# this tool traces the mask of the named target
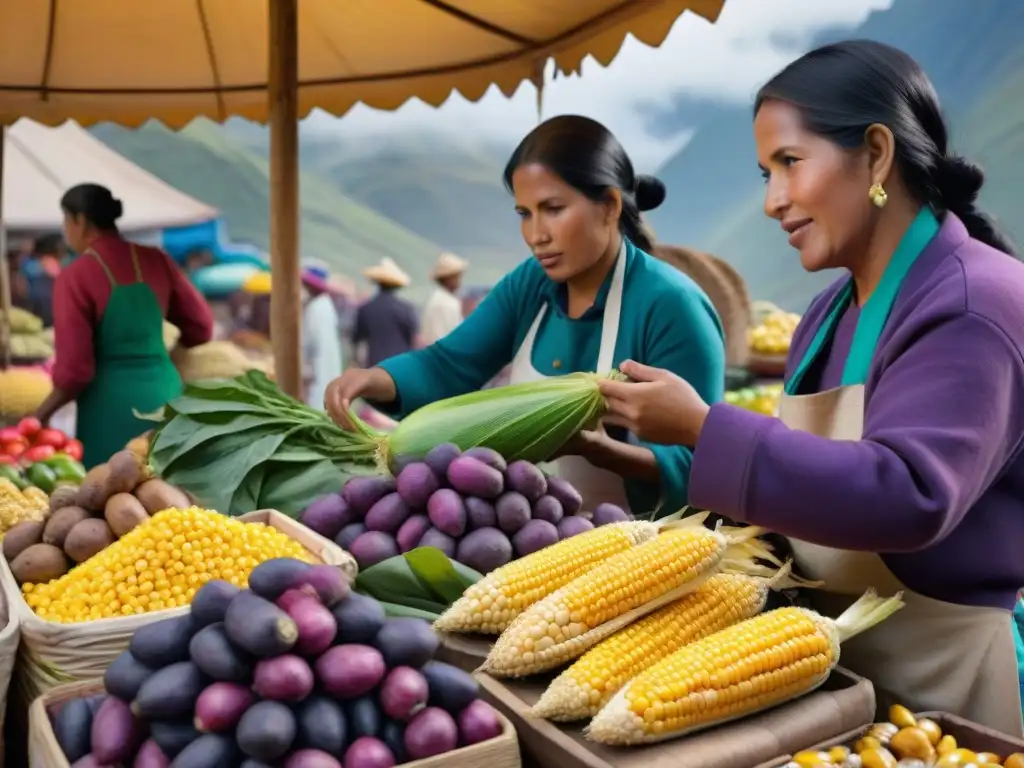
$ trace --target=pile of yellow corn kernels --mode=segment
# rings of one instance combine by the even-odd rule
[[[42,619],[63,623],[72,623],[139,614],[188,605],[198,588],[211,579],[222,579],[241,587],[246,586],[249,574],[256,565],[271,558],[288,557],[309,561],[313,559],[308,550],[276,529],[261,523],[243,522],[209,510],[193,507],[186,509],[169,509],[158,513],[94,556],[58,579],[44,584],[23,584],[23,593],[28,604]]]

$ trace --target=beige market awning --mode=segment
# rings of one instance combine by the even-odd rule
[[[108,120],[132,127],[154,117],[178,128],[200,114],[220,121],[232,114],[262,121],[268,118],[268,0],[12,0],[0,4],[0,123],[25,115],[53,124],[72,117],[83,125]],[[298,4],[298,110],[301,117],[317,106],[339,115],[360,101],[377,108],[394,109],[412,96],[438,106],[455,90],[475,101],[494,83],[509,95],[525,80],[535,79],[546,59],[553,57],[562,72],[575,72],[588,53],[603,65],[611,62],[629,33],[652,47],[661,43],[680,14],[688,9],[714,22],[725,0],[302,0]]]
[[[59,202],[62,195],[71,186],[86,182],[99,183],[109,188],[123,203],[124,215],[118,223],[124,232],[131,232],[194,224],[218,218],[219,213],[216,209],[176,189],[114,151],[76,124],[66,123],[58,127],[47,127],[23,118],[5,132],[3,180],[3,223],[10,230],[59,231],[63,222]]]

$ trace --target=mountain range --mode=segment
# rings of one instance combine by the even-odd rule
[[[302,133],[302,252],[351,274],[387,255],[399,262],[415,279],[409,296],[420,301],[427,292],[426,276],[439,250],[451,249],[473,260],[473,282],[491,283],[525,256],[508,193],[501,184],[501,170],[512,148],[443,135],[409,135],[354,141]],[[967,3],[962,0],[896,0],[889,9],[872,13],[858,29],[825,30],[814,44],[852,37],[870,38],[898,46],[916,58],[931,76],[953,127],[954,149],[983,165],[988,175],[982,203],[1018,241],[1024,243],[1024,209],[1017,201],[1024,189],[1024,41],[1024,2]],[[693,138],[657,173],[669,190],[668,202],[649,217],[659,240],[715,253],[735,265],[758,297],[799,312],[834,275],[804,273],[777,225],[762,213],[763,186],[756,165],[749,107],[700,102],[680,95],[673,108],[656,115],[654,129],[666,132],[693,131]],[[177,134],[155,123],[133,131],[110,125],[95,126],[92,133],[123,155],[177,187],[223,210],[231,236],[266,249],[269,237],[269,184],[266,129],[240,120],[230,120],[222,126],[199,120]]]

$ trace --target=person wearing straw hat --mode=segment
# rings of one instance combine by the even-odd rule
[[[303,315],[303,325],[306,401],[311,407],[319,408],[323,407],[327,387],[330,381],[341,374],[343,367],[342,345],[339,333],[339,318],[329,290],[327,271],[318,267],[305,267],[301,274],[302,283],[309,297],[305,305]]]
[[[372,367],[386,359],[413,349],[419,329],[418,319],[414,307],[397,295],[398,290],[408,285],[410,277],[390,258],[383,258],[378,264],[363,270],[363,275],[378,286],[377,294],[357,309],[353,338],[354,344],[365,344],[366,350],[362,363],[367,367]]]
[[[424,344],[431,344],[446,336],[460,324],[463,318],[462,305],[457,295],[461,284],[463,275],[468,266],[467,262],[454,254],[445,252],[440,255],[431,275],[438,286],[427,301],[422,314],[421,335]]]
[[[542,123],[521,142],[505,167],[504,184],[512,192],[524,242],[533,255],[500,280],[474,311],[450,334],[426,347],[383,361],[368,370],[348,370],[328,388],[327,410],[337,423],[353,429],[348,412],[352,401],[360,397],[398,417],[436,401],[480,389],[507,365],[511,384],[529,384],[575,372],[608,373],[622,361],[634,357],[673,371],[712,401],[722,399],[726,374],[723,329],[710,299],[691,278],[651,255],[653,243],[640,214],[661,205],[667,191],[658,179],[636,174],[626,151],[605,126],[582,116],[564,115]],[[586,430],[561,448],[551,470],[581,491],[585,511],[607,501],[639,515],[674,512],[686,505],[691,450],[680,446],[667,447],[641,442],[624,430]]]

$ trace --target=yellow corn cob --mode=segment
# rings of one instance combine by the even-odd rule
[[[522,677],[555,668],[577,657],[603,639],[635,620],[696,589],[729,560],[731,566],[750,568],[754,557],[770,557],[769,545],[752,540],[764,530],[755,527],[711,530],[703,526],[699,518],[686,518],[668,526],[652,540],[615,555],[528,608],[500,635],[481,668],[498,677]]]
[[[625,683],[685,645],[760,613],[763,609],[770,591],[798,586],[819,586],[819,584],[798,579],[790,574],[791,564],[787,563],[769,578],[743,574],[719,573],[711,577],[695,591],[623,629],[595,646],[554,679],[531,710],[531,715],[561,722],[592,718]]]
[[[663,524],[658,523],[637,521],[605,525],[547,547],[495,570],[473,585],[434,622],[435,629],[449,632],[499,634],[525,609],[614,555],[632,548],[654,538]]]
[[[587,737],[596,742],[611,745],[630,745],[664,740],[756,713],[807,693],[823,683],[840,658],[840,644],[880,622],[902,607],[901,593],[884,600],[870,590],[835,621],[805,609],[790,607],[774,610],[736,624],[682,648],[640,674],[620,690],[594,718],[586,730]]]

